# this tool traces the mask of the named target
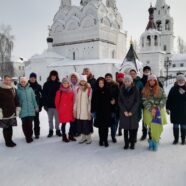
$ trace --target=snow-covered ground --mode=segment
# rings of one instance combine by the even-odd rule
[[[130,150],[124,151],[123,147],[124,145],[123,137],[118,137],[118,143],[114,145],[111,141],[109,148],[101,147],[98,146],[98,135],[96,129],[93,136],[93,143],[90,145],[83,144],[81,145],[76,142],[71,142],[68,144],[63,143],[59,137],[54,137],[49,140],[46,136],[48,132],[48,126],[46,113],[43,111],[41,115],[41,138],[38,140],[34,140],[33,144],[26,144],[22,131],[20,121],[18,127],[14,128],[14,139],[17,144],[16,148],[10,149],[5,147],[2,135],[0,135],[0,186],[128,186],[186,186],[186,146],[178,145],[173,147],[172,127],[169,123],[165,128],[162,137],[158,152],[152,152],[147,149],[147,141],[143,142],[138,141],[135,151]],[[138,134],[139,139],[141,135],[141,127]]]

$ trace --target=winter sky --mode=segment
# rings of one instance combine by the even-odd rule
[[[19,57],[30,58],[33,54],[40,53],[46,48],[46,38],[48,34],[48,25],[51,25],[53,18],[59,7],[60,0],[0,0],[0,24],[12,25],[12,33],[15,37],[15,45],[13,53],[14,56]],[[155,5],[156,0],[117,0],[117,6],[123,17],[124,23],[124,30],[128,31],[129,38],[132,36],[134,39],[139,40],[140,35],[145,29],[148,19],[148,13],[147,11],[149,7],[151,2]],[[166,0],[171,7],[171,14],[174,18],[175,36],[182,36],[186,41],[186,27],[185,22],[186,14],[185,10],[186,4],[186,0]],[[73,4],[78,4],[81,0],[72,0]]]

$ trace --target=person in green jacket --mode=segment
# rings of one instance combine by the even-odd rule
[[[166,109],[165,111],[166,98],[165,94],[162,88],[159,86],[157,78],[155,75],[149,75],[148,78],[148,80],[145,87],[142,92],[143,100],[144,111],[143,112],[144,124],[149,128],[150,132],[149,146],[149,150],[151,150],[156,151],[157,149],[161,134],[162,134],[163,130],[163,125],[167,124]]]
[[[38,107],[33,89],[29,86],[28,79],[25,77],[21,77],[20,79],[20,83],[18,86],[17,93],[21,109],[20,113],[19,115],[22,121],[22,126],[23,132],[25,136],[27,144],[33,142],[33,137],[32,139],[33,134],[32,123],[35,116],[35,112],[39,112],[39,108]]]

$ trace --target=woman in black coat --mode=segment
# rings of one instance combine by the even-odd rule
[[[124,79],[124,85],[120,91],[119,99],[120,115],[120,128],[123,129],[124,129],[124,138],[125,144],[124,149],[128,149],[129,147],[129,142],[130,144],[130,148],[133,149],[135,148],[135,141],[137,133],[138,126],[139,126],[138,122],[139,110],[140,96],[139,92],[137,88],[133,83],[132,77],[128,75],[126,75]]]
[[[179,140],[179,125],[181,129],[181,137],[183,146],[185,144],[186,126],[186,81],[185,76],[181,74],[177,76],[177,80],[175,84],[171,89],[169,93],[166,105],[167,112],[170,113],[171,123],[173,123],[173,128],[174,140],[173,144],[177,144]]]
[[[96,83],[95,90],[93,91],[92,100],[92,106],[91,111],[95,117],[94,124],[94,126],[98,128],[99,130],[100,143],[99,141],[100,146],[103,146],[103,142],[106,148],[107,147],[109,146],[108,141],[108,129],[111,125],[111,116],[112,108],[111,101],[112,99],[109,92],[108,88],[106,87],[106,83],[104,78],[102,77],[98,78],[98,79]]]

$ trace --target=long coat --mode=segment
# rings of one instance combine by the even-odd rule
[[[179,124],[186,125],[186,85],[182,87],[180,87],[176,84],[172,87],[169,93],[168,98],[166,103],[166,107],[169,111],[170,109],[170,114],[171,122],[174,124]],[[180,90],[182,89],[183,91]]]
[[[112,107],[111,102],[112,98],[110,94],[109,89],[105,87],[106,88],[98,88],[93,91],[92,100],[91,106],[92,104],[91,112],[96,114],[96,117],[94,122],[94,126],[98,128],[105,127],[110,127],[111,125],[111,119]]]
[[[38,106],[36,101],[35,94],[33,90],[29,85],[28,83],[26,87],[22,87],[21,85],[18,85],[17,94],[19,99],[20,107],[21,107],[20,118],[29,117],[34,117],[35,115],[36,109],[38,109]]]
[[[138,90],[136,86],[132,86],[129,91],[127,90],[124,85],[120,91],[119,99],[120,115],[120,127],[123,129],[127,130],[134,129],[138,129],[139,124],[138,123],[138,115],[139,115],[138,111],[139,111],[140,95]],[[124,112],[131,112],[132,114],[132,116],[130,117],[126,117],[124,114]]]
[[[60,90],[56,93],[55,101],[55,105],[58,113],[59,118],[59,122],[63,124],[65,123],[74,121],[73,111],[74,99],[74,94],[72,90],[66,91],[68,92]]]

